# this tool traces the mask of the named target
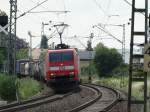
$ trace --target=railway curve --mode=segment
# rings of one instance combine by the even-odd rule
[[[93,86],[99,90],[100,92],[101,90],[101,98],[98,100],[93,104],[81,110],[77,110],[80,112],[106,112],[108,111],[120,101],[120,93],[119,91],[109,87],[97,85],[92,84],[94,85],[90,85]],[[76,111],[71,111],[74,112]]]
[[[9,105],[8,105],[4,107],[0,107],[0,112],[41,112],[82,112],[105,112],[109,110],[119,101],[120,97],[120,95],[118,91],[111,88],[106,87],[102,86],[87,84],[83,85],[82,85],[76,90],[74,90],[68,93],[62,94],[58,94],[41,98],[36,99],[20,103],[21,104]]]

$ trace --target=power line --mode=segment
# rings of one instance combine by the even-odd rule
[[[123,42],[113,35],[102,27],[100,26],[94,25],[93,28],[96,27],[104,32],[115,39],[122,44]]]
[[[128,4],[128,5],[132,6],[132,5],[129,1],[125,0],[122,0]],[[138,12],[144,15],[145,16],[142,12]]]
[[[110,9],[111,1],[112,0],[109,0],[107,6],[107,14],[109,10]]]
[[[19,16],[15,19],[17,19],[23,16],[28,13],[29,13],[34,9],[38,7],[44,3],[48,1],[49,0],[44,0],[44,1],[38,4],[32,8],[27,11],[23,13]]]
[[[105,15],[107,16],[109,15],[106,15],[106,12],[105,11],[99,3],[95,0],[92,1],[99,7],[99,8],[104,14]]]
[[[32,12],[28,12],[31,13],[47,13],[51,12],[54,13],[66,13],[71,11],[34,11]]]
[[[122,0],[128,4],[128,5],[132,6],[132,5],[129,1],[125,0]]]
[[[47,10],[50,10],[48,8],[41,5],[41,7]],[[30,0],[32,3],[39,4],[38,2],[34,2],[33,0]]]

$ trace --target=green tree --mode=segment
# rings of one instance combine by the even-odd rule
[[[116,68],[120,65],[122,64],[123,60],[121,54],[118,53],[116,49],[112,48],[113,49],[110,49],[106,47],[101,43],[97,45],[95,49],[96,51],[94,59],[95,66],[97,70],[99,75],[105,76],[108,75]]]
[[[0,64],[3,64],[3,62],[7,57],[6,53],[6,49],[4,48],[0,48]]]
[[[48,40],[46,36],[44,35],[43,34],[41,41],[41,43],[40,48],[43,49],[48,49]]]
[[[19,49],[21,50],[17,51],[16,55],[16,59],[27,59],[28,57],[28,49]]]

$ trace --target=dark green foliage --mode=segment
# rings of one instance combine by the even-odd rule
[[[112,75],[116,75],[117,76],[122,75],[126,76],[130,73],[128,73],[129,69],[129,65],[127,64],[121,64],[121,65],[113,70]]]
[[[26,100],[39,93],[40,92],[41,92],[43,86],[37,81],[30,78],[23,78],[25,79],[20,79],[19,83],[20,83],[19,89],[20,97],[21,99]]]
[[[0,48],[0,64],[3,64],[4,61],[7,57],[6,53],[6,49],[4,48]]]
[[[97,70],[99,75],[101,75],[105,76],[110,74],[113,70],[114,69],[122,64],[123,61],[122,58],[121,54],[118,53],[116,49],[112,48],[114,49],[110,49],[106,47],[102,44],[100,44],[102,43],[98,44],[96,48],[95,47],[96,52],[94,60],[95,66]]]
[[[46,36],[44,35],[43,34],[41,41],[41,43],[40,48],[43,49],[48,49],[48,40]]]
[[[10,76],[4,74],[0,74],[0,97],[4,100],[12,101],[16,99],[16,87],[15,83],[16,77]]]
[[[21,50],[17,51],[16,55],[16,59],[27,59],[28,57],[28,49],[19,49]]]
[[[84,67],[81,68],[81,75],[93,75],[97,73],[96,69],[93,62],[90,62],[90,64],[88,66]]]

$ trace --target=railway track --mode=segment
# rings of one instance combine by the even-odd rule
[[[27,112],[25,111],[32,112],[38,112],[36,111],[43,112],[49,111],[52,112],[75,112],[79,111],[84,112],[101,112],[108,111],[118,101],[120,97],[118,92],[110,88],[96,85],[83,85],[79,87],[82,88],[82,91],[72,91],[68,93],[64,94],[59,94],[41,97],[37,99],[25,101],[26,102],[17,103],[12,105],[8,105],[1,107],[0,108],[0,112]],[[74,102],[76,104],[70,104]],[[78,98],[79,97],[81,98]]]
[[[119,91],[105,86],[93,85],[92,86],[96,87],[100,92],[101,90],[101,94],[102,94],[100,99],[98,100],[93,104],[84,109],[80,110],[77,111],[84,112],[106,112],[108,111],[120,101],[120,93]],[[74,112],[76,111],[71,111]]]
[[[66,97],[74,93],[72,92],[71,92],[61,95],[56,94],[58,95],[49,95],[43,96],[38,98],[25,101],[18,103],[9,104],[4,106],[0,107],[0,112],[14,112],[19,111],[30,108],[36,107],[46,103],[51,103],[58,100],[62,100],[61,99]]]

